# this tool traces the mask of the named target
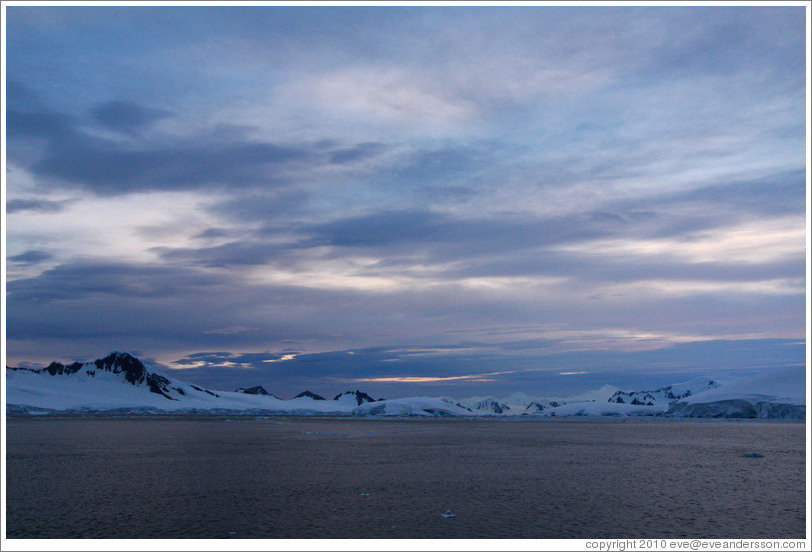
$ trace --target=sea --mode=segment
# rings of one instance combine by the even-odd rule
[[[415,539],[804,538],[806,526],[806,424],[799,422],[633,419],[542,420],[525,418],[429,419],[376,419],[276,416],[77,416],[11,417],[7,418],[6,453],[6,536],[10,539],[141,539],[145,538],[250,539]]]

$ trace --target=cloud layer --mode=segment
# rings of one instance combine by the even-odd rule
[[[93,358],[114,348],[142,351],[167,369],[182,368],[223,389],[252,383],[238,380],[248,372],[292,389],[309,378],[330,385],[364,383],[396,394],[428,385],[555,386],[558,372],[662,373],[663,377],[707,367],[677,354],[683,364],[657,361],[682,346],[699,355],[716,342],[734,359],[736,348],[758,342],[777,365],[804,361],[773,345],[804,339],[806,274],[805,23],[801,7],[489,7],[253,7],[231,8],[16,7],[7,8],[7,347],[9,363]]]

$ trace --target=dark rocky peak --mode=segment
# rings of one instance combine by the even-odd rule
[[[83,364],[76,362],[66,366],[58,362],[53,362],[48,366],[43,371],[53,376],[60,375],[68,375],[79,371],[83,366]]]
[[[168,387],[171,382],[166,378],[154,373],[147,373],[146,382],[151,392],[161,395],[170,400],[178,400],[170,396],[170,391]],[[185,394],[182,391],[181,394]]]
[[[301,393],[300,393],[293,398],[295,399],[304,397],[313,399],[314,400],[326,400],[325,398],[317,394],[313,393],[308,390],[305,391]]]
[[[501,414],[506,411],[510,410],[510,406],[504,403],[501,403],[496,400],[492,398],[487,398],[480,401],[473,405],[473,409],[476,410],[491,412],[497,414]]]
[[[248,388],[238,388],[235,392],[254,395],[260,395],[273,397],[278,398],[273,395],[265,390],[262,386],[256,386]]]
[[[93,363],[98,370],[104,370],[116,374],[123,374],[126,381],[134,385],[141,384],[145,382],[148,373],[146,368],[141,361],[127,353],[113,352],[101,359],[98,359]]]
[[[335,396],[333,400],[337,401],[346,396],[353,396],[356,402],[359,406],[367,402],[375,402],[377,401],[367,394],[358,390],[353,391],[347,391],[339,394]]]
[[[557,401],[548,401],[533,401],[528,404],[525,409],[525,414],[534,414],[539,413],[549,408],[554,408],[566,403],[561,403]]]

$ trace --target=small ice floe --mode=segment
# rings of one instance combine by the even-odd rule
[[[440,515],[444,518],[448,519],[452,518],[456,518],[456,516],[450,509],[448,510],[447,510],[443,513]]]
[[[231,535],[235,535],[237,534],[236,531],[229,531],[228,534]]]
[[[743,457],[748,458],[763,458],[764,456],[765,455],[755,452],[750,452],[742,455]]]
[[[369,496],[369,493],[360,493],[360,496],[365,497]]]

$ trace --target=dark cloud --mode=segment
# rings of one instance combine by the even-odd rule
[[[636,213],[623,214],[591,213],[544,218],[504,213],[478,218],[459,218],[430,210],[400,210],[379,212],[299,228],[301,233],[312,236],[309,245],[329,245],[343,247],[367,247],[374,248],[394,246],[415,247],[436,246],[440,255],[478,255],[554,245],[610,235],[620,227],[625,227],[636,220],[649,220],[653,215]]]
[[[194,237],[198,239],[210,239],[227,237],[230,233],[229,230],[222,228],[209,228],[194,236]]]
[[[91,113],[96,120],[105,126],[114,130],[131,133],[147,127],[160,120],[173,117],[174,113],[168,110],[145,107],[132,102],[118,100],[105,103],[93,108]]]
[[[23,253],[13,256],[8,257],[7,259],[12,262],[26,264],[37,264],[52,259],[53,255],[45,251],[37,250],[28,250]]]
[[[227,197],[213,205],[210,209],[212,213],[233,221],[263,221],[268,224],[275,220],[283,220],[287,217],[297,214],[305,209],[310,198],[309,194],[304,190],[293,188],[258,192],[253,190]]]
[[[249,138],[251,128],[218,125],[203,133],[185,138],[152,137],[140,139],[133,145],[95,137],[81,129],[81,122],[52,111],[23,112],[10,109],[8,116],[9,135],[22,140],[33,137],[45,140],[46,146],[42,154],[12,155],[13,160],[24,165],[37,176],[48,177],[54,182],[80,187],[101,195],[125,194],[137,191],[184,190],[217,186],[231,189],[276,188],[292,184],[297,171],[332,164],[350,165],[378,155],[385,147],[380,143],[364,143],[342,147],[327,147],[322,143],[279,143]],[[109,128],[132,133],[170,115],[160,110],[150,109],[126,102],[111,102],[94,110],[94,118]],[[289,203],[300,201],[305,192],[296,191],[276,199]],[[235,201],[245,203],[248,199],[238,197]]]
[[[540,356],[538,352],[551,344],[546,341],[505,343],[501,345],[469,344],[470,353],[460,347],[383,347],[299,354],[291,359],[278,362],[287,353],[195,353],[175,361],[173,365],[194,367],[170,372],[176,377],[218,389],[258,384],[283,398],[289,398],[306,389],[328,396],[355,387],[384,397],[453,395],[457,398],[479,395],[505,396],[517,391],[544,396],[582,392],[608,383],[623,387],[649,384],[654,387],[677,383],[697,376],[720,377],[728,369],[757,370],[803,364],[805,346],[793,340],[757,340],[705,341],[631,352],[609,351],[546,352]],[[405,382],[383,383],[363,380],[377,378],[450,377],[471,375],[490,380],[482,382],[442,381],[418,384]],[[576,380],[563,380],[557,372],[583,370],[588,374]]]
[[[162,247],[153,249],[162,259],[176,263],[186,263],[200,266],[217,267],[230,267],[244,265],[261,265],[279,257],[288,249],[283,246],[272,244],[242,241],[227,243],[219,246],[200,248],[172,248]]]
[[[160,265],[145,265],[99,262],[77,262],[57,266],[35,277],[19,279],[7,283],[8,299],[16,304],[62,300],[77,300],[90,296],[121,296],[133,298],[176,298],[186,295],[196,295],[195,290],[220,284],[221,279],[198,272],[194,272],[186,269]]]
[[[288,146],[263,142],[233,141],[197,143],[189,142],[138,150],[125,149],[115,143],[82,136],[81,140],[51,145],[47,154],[30,168],[35,174],[52,177],[81,186],[101,195],[124,194],[136,191],[163,190],[181,190],[216,185],[231,187],[247,187],[261,183],[273,185],[279,181],[265,172],[270,168],[308,159],[315,153],[308,146]]]
[[[680,204],[694,204],[707,205],[718,217],[719,212],[731,211],[740,216],[744,213],[751,213],[767,216],[778,216],[805,213],[806,176],[804,170],[781,172],[754,180],[723,182],[689,191],[672,194],[658,199],[660,206]]]
[[[64,115],[48,111],[20,111],[10,108],[6,111],[7,134],[10,138],[31,137],[44,138],[52,140],[68,141],[77,137],[72,121]]]
[[[376,157],[386,150],[387,148],[384,144],[372,142],[368,142],[345,148],[333,149],[329,154],[329,162],[335,164],[348,164],[367,160]]]
[[[56,201],[40,199],[14,199],[6,201],[6,213],[11,214],[21,212],[55,213],[64,210],[69,202],[67,201]]]

